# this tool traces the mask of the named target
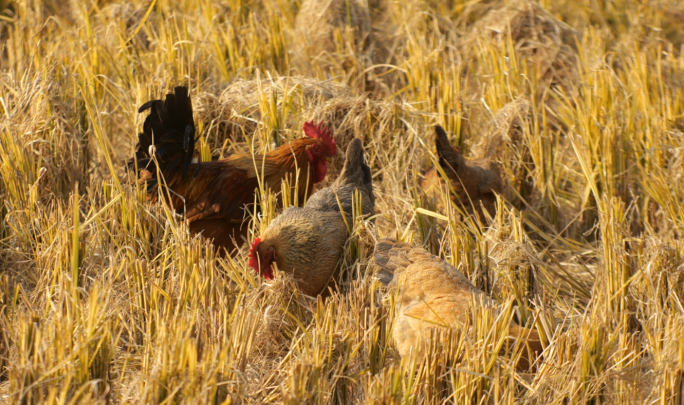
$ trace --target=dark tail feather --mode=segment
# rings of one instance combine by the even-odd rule
[[[151,172],[151,176],[146,176],[148,189],[152,191],[157,181],[156,166],[149,147],[154,146],[154,156],[159,166],[160,171],[165,174],[177,169],[179,162],[183,164],[182,171],[184,179],[187,174],[188,168],[192,160],[195,147],[195,129],[192,106],[187,87],[180,86],[175,88],[173,94],[167,94],[166,100],[156,100],[148,101],[139,108],[140,113],[150,109],[150,113],[146,118],[143,125],[143,132],[138,135],[139,139],[134,158],[127,162],[129,168],[135,168],[137,163],[139,174],[143,170]]]
[[[340,175],[335,183],[338,185],[353,184],[359,187],[364,187],[374,207],[374,195],[372,189],[372,175],[370,167],[365,163],[363,143],[360,138],[354,138],[347,147],[345,164]]]
[[[345,161],[342,171],[335,183],[339,185],[350,184],[354,184],[361,186],[365,184],[365,175],[363,167],[365,166],[364,155],[364,151],[362,141],[358,138],[354,138],[347,147]]]
[[[441,126],[437,125],[435,129],[436,136],[435,141],[440,166],[448,173],[450,171],[457,172],[461,166],[465,164],[464,158],[457,149],[452,146],[445,131]]]
[[[365,164],[363,154],[364,152],[362,140],[358,138],[354,138],[347,147],[345,164],[345,168],[349,169],[353,168],[360,167]]]
[[[194,151],[195,133],[194,123],[193,125],[186,125],[185,129],[184,142],[184,148],[185,158],[182,178],[185,179],[190,163],[191,163]]]

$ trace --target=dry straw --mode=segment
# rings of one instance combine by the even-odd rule
[[[684,397],[684,208],[684,123],[682,2],[669,1],[368,1],[329,2],[138,0],[131,2],[90,3],[42,1],[0,1],[0,404],[128,403],[328,403],[421,404],[426,403],[681,404]],[[217,258],[208,240],[190,235],[181,217],[164,205],[149,205],[144,191],[126,180],[123,169],[143,119],[136,108],[179,84],[189,85],[197,114],[199,158],[208,160],[240,151],[265,152],[300,136],[303,122],[313,120],[331,123],[341,152],[352,137],[363,138],[377,197],[375,223],[357,217],[351,227],[337,292],[325,299],[302,296],[286,277],[266,282],[248,268],[245,248],[232,257]],[[501,305],[490,307],[474,302],[465,328],[441,331],[431,337],[424,361],[400,356],[392,337],[396,297],[377,282],[371,257],[376,242],[386,236],[423,246],[456,267]],[[420,171],[434,166],[433,125],[440,123],[467,158],[488,157],[501,163],[507,186],[491,221],[478,221],[452,204],[445,186],[436,191],[444,205],[437,206],[420,187]],[[546,348],[533,374],[515,370],[517,351],[498,351],[511,320],[537,329]],[[262,191],[261,212],[250,224],[252,236],[279,214],[273,193]],[[334,180],[342,158],[337,157],[326,181]]]
[[[489,42],[497,47],[504,47],[511,44],[539,79],[538,87],[542,89],[559,85],[569,89],[577,82],[577,45],[582,39],[582,34],[559,20],[537,3],[529,0],[499,2],[471,26],[460,45],[464,58],[472,58],[472,52],[484,52],[486,48],[483,43]]]

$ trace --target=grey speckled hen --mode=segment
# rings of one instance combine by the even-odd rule
[[[315,296],[321,294],[332,282],[337,272],[348,236],[348,228],[340,212],[340,206],[344,211],[350,226],[355,190],[362,201],[363,215],[372,215],[374,211],[374,199],[370,168],[364,163],[363,146],[360,139],[354,139],[347,148],[345,165],[338,179],[328,188],[323,189],[312,195],[303,208],[293,207],[288,208],[272,222],[259,238],[255,239],[250,250],[250,266],[269,280],[273,275],[272,266],[274,262],[280,271],[292,274],[300,290],[307,295]]]

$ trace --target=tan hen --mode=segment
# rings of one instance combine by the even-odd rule
[[[378,278],[392,290],[400,289],[397,301],[397,319],[393,332],[393,336],[402,357],[407,356],[412,350],[422,356],[424,348],[419,342],[425,342],[430,335],[430,329],[437,327],[461,328],[467,323],[473,294],[484,303],[494,303],[483,291],[473,286],[467,278],[455,268],[440,258],[432,255],[424,249],[401,242],[383,240],[377,245],[374,258],[375,264],[379,267]],[[509,334],[510,339],[522,339],[526,348],[517,364],[518,370],[527,370],[543,349],[538,333],[535,330],[524,328],[512,323]]]

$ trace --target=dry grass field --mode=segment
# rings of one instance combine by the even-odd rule
[[[516,404],[684,404],[684,2],[675,0],[137,0],[0,0],[0,404],[234,404],[238,403],[335,404]],[[131,155],[145,115],[136,111],[145,101],[160,98],[176,85],[189,85],[195,110],[200,158],[205,161],[235,153],[268,151],[302,135],[302,124],[312,119],[331,123],[339,149],[323,187],[337,177],[350,139],[363,138],[375,185],[376,222],[357,220],[346,249],[339,289],[327,299],[302,296],[288,279],[263,280],[247,264],[247,245],[233,258],[217,258],[208,240],[190,235],[182,219],[166,206],[147,203],[145,190],[131,182],[124,167]],[[474,305],[469,328],[436,336],[423,361],[400,357],[391,333],[395,316],[392,295],[374,278],[373,249],[384,236],[422,246],[451,263],[501,304],[493,308]],[[445,198],[447,189],[421,189],[421,172],[435,165],[434,127],[440,123],[468,158],[489,157],[502,164],[506,186],[495,217],[481,223]],[[516,352],[497,354],[510,320],[538,329],[546,348],[533,373],[515,370]],[[251,239],[278,214],[272,193],[265,190],[261,196],[262,215],[251,220]]]

